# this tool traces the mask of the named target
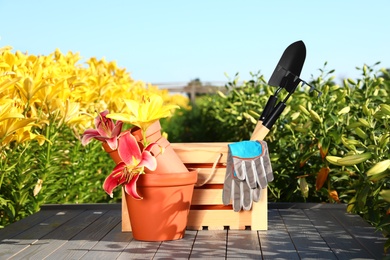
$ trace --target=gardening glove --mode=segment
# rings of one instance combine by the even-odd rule
[[[229,144],[226,172],[223,190],[223,204],[228,205],[232,201],[233,210],[237,212],[242,209],[247,210],[251,209],[253,201],[257,202],[260,198],[261,190],[267,187],[268,183],[273,180],[273,176],[272,169],[269,157],[267,143],[264,141],[245,141],[237,143]]]

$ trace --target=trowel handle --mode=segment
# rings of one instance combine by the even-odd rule
[[[256,126],[250,138],[250,140],[264,140],[265,136],[266,137],[270,130],[263,125],[262,122],[263,121],[259,121]]]
[[[263,124],[266,128],[271,129],[274,124],[279,117],[285,108],[286,106],[287,105],[283,102],[279,102],[276,106],[274,110],[272,112],[266,119],[267,120],[263,121]]]
[[[264,109],[259,119],[259,121],[265,121],[265,119],[269,116],[271,112],[274,108],[276,104],[277,100],[277,97],[273,95],[271,95],[268,100]]]

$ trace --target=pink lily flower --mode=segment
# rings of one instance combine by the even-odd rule
[[[119,120],[115,123],[114,123],[113,119],[107,118],[106,116],[109,112],[107,110],[102,112],[94,119],[95,129],[87,129],[84,133],[81,141],[84,146],[86,145],[94,139],[107,143],[112,150],[116,150],[118,146],[118,137],[121,133],[123,122]]]
[[[116,166],[104,182],[103,187],[107,194],[113,197],[113,190],[120,185],[124,185],[125,192],[136,199],[143,199],[137,192],[136,187],[136,183],[139,177],[139,175],[144,173],[144,169],[145,167],[152,171],[156,169],[157,165],[157,161],[150,151],[154,145],[159,145],[156,143],[150,143],[142,152],[135,137],[129,132],[127,132],[119,137],[118,154],[123,161],[116,165]]]

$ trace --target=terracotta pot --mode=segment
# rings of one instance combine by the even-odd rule
[[[161,147],[165,150],[161,154],[161,149],[158,147],[156,145],[152,151],[157,160],[157,167],[155,171],[151,171],[145,168],[145,173],[168,173],[170,174],[175,173],[179,173],[188,172],[187,168],[175,152],[167,139],[161,135],[161,126],[158,120],[147,129],[146,134],[146,139],[150,142],[156,142]],[[131,133],[136,137],[137,141],[142,142],[142,131],[138,128],[132,128]]]
[[[197,171],[186,171],[188,172],[169,174],[142,174],[137,182],[137,191],[144,198],[141,200],[137,200],[126,194],[125,197],[130,218],[131,226],[134,238],[138,240],[147,241],[158,241],[175,240],[183,238],[187,224],[187,220],[190,208],[194,186],[197,180]]]
[[[117,164],[121,162],[121,157],[120,159],[119,154],[117,150],[112,150],[107,143],[104,142],[102,145],[104,149],[110,156],[116,164]]]

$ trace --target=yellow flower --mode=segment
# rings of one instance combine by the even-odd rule
[[[26,77],[22,85],[18,83],[15,85],[16,87],[26,99],[28,101],[30,101],[32,98],[39,90],[48,86],[48,84],[44,84],[41,80],[38,85],[29,77]]]
[[[0,148],[4,147],[13,141],[20,143],[31,140],[36,139],[41,145],[45,140],[43,136],[34,134],[31,132],[31,128],[36,119],[32,118],[25,118],[18,110],[14,105],[15,102],[13,100],[5,99],[0,99],[1,104],[0,107]]]
[[[160,95],[152,94],[149,96],[144,95],[141,100],[135,100],[125,99],[124,101],[129,112],[130,113],[112,113],[107,115],[107,117],[117,120],[123,121],[139,127],[144,131],[152,124],[161,118],[170,117],[172,109],[180,108],[176,105],[164,104],[163,99]]]

